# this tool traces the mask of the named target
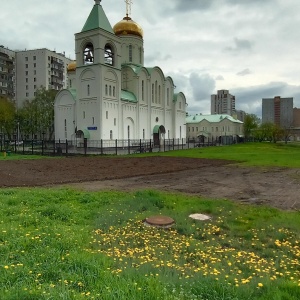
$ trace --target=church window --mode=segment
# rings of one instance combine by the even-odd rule
[[[157,103],[157,80],[155,83],[155,103]]]
[[[112,88],[113,87],[109,86],[109,96],[113,95],[112,94]]]
[[[167,104],[169,107],[169,95],[170,97],[169,92],[169,88],[167,88]]]
[[[34,75],[36,75],[36,70],[34,70]]]
[[[26,83],[28,83],[28,78],[26,78]]]
[[[161,104],[161,87],[159,84],[158,93],[158,103]]]
[[[33,56],[33,60],[36,60],[36,56]]]
[[[142,49],[140,46],[139,51],[139,59],[141,65],[142,63]]]
[[[28,64],[27,65],[26,63],[25,68],[28,68]]]
[[[28,71],[27,72],[26,70],[25,75],[28,76]]]
[[[87,43],[84,49],[83,55],[84,59],[84,64],[90,64],[94,63],[94,48],[92,43]]]
[[[115,97],[115,86],[113,86],[113,97]]]
[[[34,63],[34,67],[36,67],[36,63]]]
[[[129,45],[129,62],[132,62],[132,45]]]
[[[110,138],[112,141],[113,137],[113,132],[114,131],[110,130]]]
[[[106,119],[108,119],[108,111],[106,111]]]
[[[90,85],[87,85],[87,94],[89,97],[90,93]]]
[[[108,44],[105,45],[104,54],[104,60],[105,64],[112,65],[114,65],[114,55],[112,47]]]
[[[26,90],[28,90],[28,85],[26,85]]]
[[[105,85],[105,95],[108,95],[108,85]]]
[[[154,103],[154,84],[152,84],[152,103]]]
[[[28,61],[28,57],[25,57],[25,61]]]
[[[144,101],[144,80],[142,80],[142,101]]]
[[[65,136],[66,140],[67,138],[67,122],[65,118],[64,122]]]
[[[36,78],[34,78],[34,82],[36,82]]]
[[[85,111],[83,111],[83,119],[85,119],[86,115]]]

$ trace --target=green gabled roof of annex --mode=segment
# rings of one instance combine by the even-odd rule
[[[77,90],[72,88],[69,88],[68,90],[71,94],[73,97],[75,101],[77,97]]]
[[[222,121],[223,119],[227,119],[231,121],[231,122],[240,123],[242,124],[243,122],[232,117],[232,116],[225,114],[213,114],[211,115],[198,115],[190,116],[186,117],[186,123],[198,123],[204,120],[206,120],[211,123],[218,123]]]
[[[134,103],[137,103],[138,102],[136,96],[131,92],[125,90],[121,90],[121,99],[122,101],[126,101]]]
[[[114,32],[110,23],[108,19],[105,14],[104,10],[100,4],[95,4],[92,9],[88,18],[86,21],[85,25],[83,27],[81,32],[83,32],[91,30],[100,28],[114,34]]]

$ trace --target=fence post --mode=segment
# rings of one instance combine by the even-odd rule
[[[68,140],[66,138],[66,156],[68,156]]]
[[[140,153],[142,153],[142,143],[140,138],[140,144],[139,142],[140,146],[139,144],[140,149]],[[144,152],[144,151],[143,150],[143,152]]]
[[[183,141],[183,137],[182,139],[182,151],[184,146]]]
[[[173,151],[175,146],[175,144],[174,146],[175,142],[175,139],[173,137]]]
[[[151,142],[152,142],[150,138],[150,143],[149,152],[152,152],[152,146]]]
[[[165,138],[164,140],[164,153],[165,151]]]
[[[87,138],[84,138],[84,155],[87,155]]]
[[[130,139],[128,139],[128,154],[130,154]]]

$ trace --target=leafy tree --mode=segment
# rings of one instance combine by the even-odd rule
[[[258,124],[259,120],[257,116],[253,114],[246,114],[244,121],[244,127],[243,125],[244,133],[245,140],[247,140],[252,136],[254,136],[254,131],[258,126]]]
[[[16,111],[15,104],[9,99],[5,97],[0,96],[0,121],[1,131],[5,134],[7,134],[7,136],[10,140],[15,128],[15,117]]]
[[[41,139],[44,132],[50,140],[54,133],[54,102],[57,91],[53,90],[47,90],[43,87],[42,87],[36,91],[36,97],[31,101],[25,101],[23,107],[19,112],[19,116],[22,127],[22,132],[27,135],[31,135],[38,134]]]

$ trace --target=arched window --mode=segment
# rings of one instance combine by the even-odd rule
[[[112,65],[114,65],[114,55],[112,47],[108,44],[105,45],[104,56],[104,60],[105,64]]]
[[[155,81],[155,103],[157,103],[157,81]]]
[[[159,84],[158,91],[158,103],[161,104],[161,87]]]
[[[139,56],[140,64],[142,64],[142,49],[140,46],[139,51]]]
[[[83,56],[84,60],[84,64],[90,64],[94,63],[94,48],[92,43],[88,43],[88,45],[87,43],[84,49]]]
[[[113,86],[113,97],[115,97],[115,86]]]
[[[128,125],[127,129],[128,139],[130,139],[130,126]]]
[[[108,95],[108,85],[105,85],[105,95]]]
[[[142,80],[142,101],[144,101],[144,80]]]
[[[152,103],[154,103],[154,84],[152,84]]]
[[[132,45],[129,45],[129,62],[132,62]]]
[[[112,94],[112,88],[110,84],[109,89],[109,96],[113,95]]]
[[[90,85],[87,85],[87,94],[89,97],[90,93]]]

